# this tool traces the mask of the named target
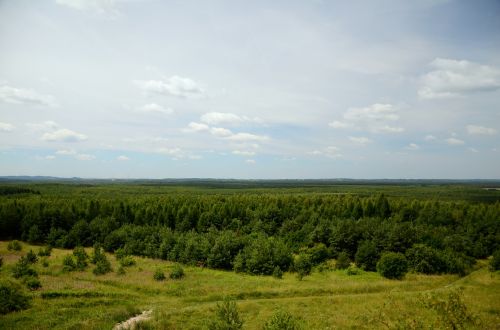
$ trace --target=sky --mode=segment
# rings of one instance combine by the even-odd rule
[[[348,1],[306,0],[247,1],[95,0],[0,0],[0,176],[25,175],[95,178],[228,178],[251,179],[386,178],[419,179],[500,179],[500,2],[495,0]]]

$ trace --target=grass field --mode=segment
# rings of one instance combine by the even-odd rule
[[[435,293],[437,297],[445,297],[447,292],[456,288],[463,288],[463,301],[471,313],[481,321],[471,328],[493,329],[500,328],[500,273],[490,273],[486,266],[486,261],[480,261],[475,271],[463,278],[450,275],[430,276],[409,274],[401,281],[384,279],[377,274],[368,272],[349,276],[345,271],[331,270],[315,271],[300,282],[294,274],[286,273],[281,280],[268,276],[253,276],[195,267],[184,267],[187,276],[179,280],[168,279],[168,273],[174,264],[166,261],[135,257],[136,265],[126,269],[126,275],[118,275],[115,271],[98,277],[92,273],[92,264],[83,272],[62,272],[62,260],[71,250],[54,249],[48,258],[49,266],[44,268],[39,262],[34,266],[40,275],[42,288],[30,294],[34,297],[31,309],[0,316],[0,329],[111,329],[113,325],[145,310],[153,310],[153,318],[144,328],[173,329],[195,329],[204,328],[213,316],[216,303],[226,297],[235,299],[246,329],[260,329],[277,308],[281,308],[302,319],[303,326],[308,329],[362,328],[366,329],[407,327],[420,324],[435,328],[445,328],[436,312],[428,308],[422,303],[426,294]],[[40,248],[23,243],[23,250],[18,252],[7,251],[7,242],[0,242],[0,253],[4,261],[0,274],[0,278],[9,278],[12,265],[30,249],[36,251]],[[159,267],[167,273],[167,280],[160,282],[153,280],[153,273]],[[116,272],[118,265],[114,257],[107,255]]]

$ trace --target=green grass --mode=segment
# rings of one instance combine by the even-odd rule
[[[126,268],[126,275],[118,275],[114,272],[100,276],[92,275],[92,264],[83,272],[64,273],[62,269],[62,260],[71,250],[54,249],[48,259],[49,265],[46,269],[39,263],[34,266],[40,275],[42,288],[32,293],[33,303],[31,309],[0,316],[0,329],[111,329],[113,325],[151,308],[155,315],[146,328],[197,329],[203,328],[212,316],[215,305],[226,296],[235,299],[246,329],[260,329],[276,309],[280,307],[303,319],[306,326],[311,329],[356,328],[387,328],[387,324],[394,325],[401,317],[422,319],[429,325],[435,325],[437,321],[435,313],[421,305],[418,299],[426,292],[444,292],[453,287],[464,287],[464,300],[468,307],[482,322],[480,328],[494,329],[500,325],[500,274],[488,272],[484,261],[479,263],[478,269],[467,277],[461,278],[452,275],[430,276],[410,274],[401,281],[384,279],[374,272],[349,277],[345,271],[316,271],[299,282],[295,274],[285,273],[282,280],[267,276],[253,276],[195,267],[184,267],[186,275],[183,279],[158,282],[153,279],[153,273],[157,268],[164,269],[166,276],[174,266],[172,262],[135,257],[137,265]],[[23,243],[23,250],[18,252],[7,251],[7,242],[0,242],[0,254],[5,261],[0,271],[0,278],[9,278],[12,265],[31,248],[36,252],[39,248]],[[118,269],[118,264],[113,256],[108,255],[114,270]]]

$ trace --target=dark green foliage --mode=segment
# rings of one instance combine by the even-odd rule
[[[383,276],[390,279],[402,279],[408,270],[408,263],[405,256],[403,254],[394,252],[387,252],[383,253],[380,259],[377,264],[377,271]]]
[[[185,275],[184,270],[180,265],[176,264],[172,269],[169,276],[172,279],[180,279],[184,277]]]
[[[310,275],[312,268],[312,263],[308,254],[302,253],[296,257],[296,258],[294,262],[294,268],[297,273],[298,280],[302,280],[304,276]]]
[[[343,270],[341,269],[346,269],[350,266],[350,262],[349,255],[345,252],[340,252],[337,257],[336,263],[335,264],[335,268],[338,269]]]
[[[153,275],[154,280],[158,281],[162,281],[166,279],[166,277],[163,271],[164,270],[157,268],[159,269],[156,269]]]
[[[235,302],[226,298],[221,303],[217,303],[214,317],[209,321],[208,328],[211,330],[238,330],[243,328],[243,321],[241,320],[237,306]]]
[[[309,254],[311,262],[315,265],[317,265],[330,258],[331,253],[330,252],[326,245],[322,243],[317,243],[319,244],[315,244],[312,248],[307,249],[306,253]]]
[[[27,277],[23,277],[22,281],[26,286],[28,289],[33,291],[38,289],[41,288],[41,284],[40,280],[36,277],[32,276],[25,276]]]
[[[36,271],[32,268],[30,267],[30,263],[25,257],[21,257],[12,269],[12,276],[15,278],[21,278],[26,276],[30,276],[37,277],[38,275]]]
[[[240,251],[241,252],[237,254],[233,262],[233,270],[237,273],[241,273],[245,271],[245,262],[243,253]]]
[[[96,264],[101,260],[106,258],[106,257],[102,248],[99,244],[95,244],[93,248],[93,251],[91,255],[90,260],[92,264]]]
[[[282,240],[271,238],[259,235],[243,249],[239,262],[242,259],[244,265],[238,265],[238,267],[242,266],[245,272],[257,275],[271,275],[275,266],[279,266],[283,270],[287,270],[290,266],[292,262],[292,258],[290,250]]]
[[[83,247],[79,246],[80,247],[75,247],[74,251],[73,249],[73,254],[76,260],[75,265],[77,270],[81,271],[85,269],[88,265],[88,261],[89,257]]]
[[[500,270],[500,248],[493,253],[493,254],[492,258],[490,262],[490,270],[495,271],[496,271]]]
[[[360,275],[361,273],[360,269],[356,267],[357,266],[353,264],[348,267],[346,271],[346,274],[351,276],[354,275]]]
[[[96,275],[102,275],[112,271],[111,264],[104,253],[102,256],[98,258],[98,259],[93,270],[93,273]]]
[[[11,281],[2,280],[0,283],[0,314],[6,314],[10,312],[26,309],[30,307],[30,297],[26,294],[24,292],[20,285]]]
[[[417,244],[413,246],[413,247],[406,251],[406,257],[408,261],[408,265],[410,269],[414,271],[419,273],[430,274],[439,274],[447,271],[447,266],[445,261],[443,257],[441,252],[433,248],[422,244]]]
[[[9,251],[20,251],[22,250],[22,246],[20,242],[16,240],[13,240],[8,243],[7,247]]]
[[[3,257],[0,256],[0,269],[3,265]]]
[[[355,256],[355,261],[356,265],[366,271],[375,271],[377,262],[380,256],[379,255],[376,245],[373,241],[363,241],[359,246]]]
[[[66,255],[63,259],[63,263],[62,261],[63,266],[63,270],[67,272],[75,271],[76,269],[76,264],[74,259],[72,255]]]
[[[218,235],[208,255],[207,260],[207,265],[212,268],[227,269],[232,269],[232,262],[237,254],[243,248],[242,244],[241,239],[236,238],[233,232],[228,231],[224,231]]]
[[[278,267],[280,266],[276,266],[273,271],[272,276],[277,279],[282,279],[283,275],[283,271]]]
[[[120,266],[123,267],[128,267],[133,266],[137,263],[136,262],[132,256],[125,256],[119,260]]]
[[[302,320],[298,318],[293,316],[292,314],[287,311],[282,309],[278,309],[264,325],[263,330],[299,330],[304,328],[303,325]]]
[[[25,257],[26,261],[31,264],[35,264],[38,260],[38,259],[37,255],[32,251],[34,250],[29,250]]]
[[[45,257],[47,257],[51,255],[52,247],[50,246],[45,246],[47,247],[40,248],[38,252],[38,256]]]

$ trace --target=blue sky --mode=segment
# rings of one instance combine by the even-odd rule
[[[4,0],[0,4],[0,175],[41,175],[102,178],[172,178],[195,177],[232,178],[500,178],[500,2],[437,0],[411,1],[170,1],[148,0]]]

